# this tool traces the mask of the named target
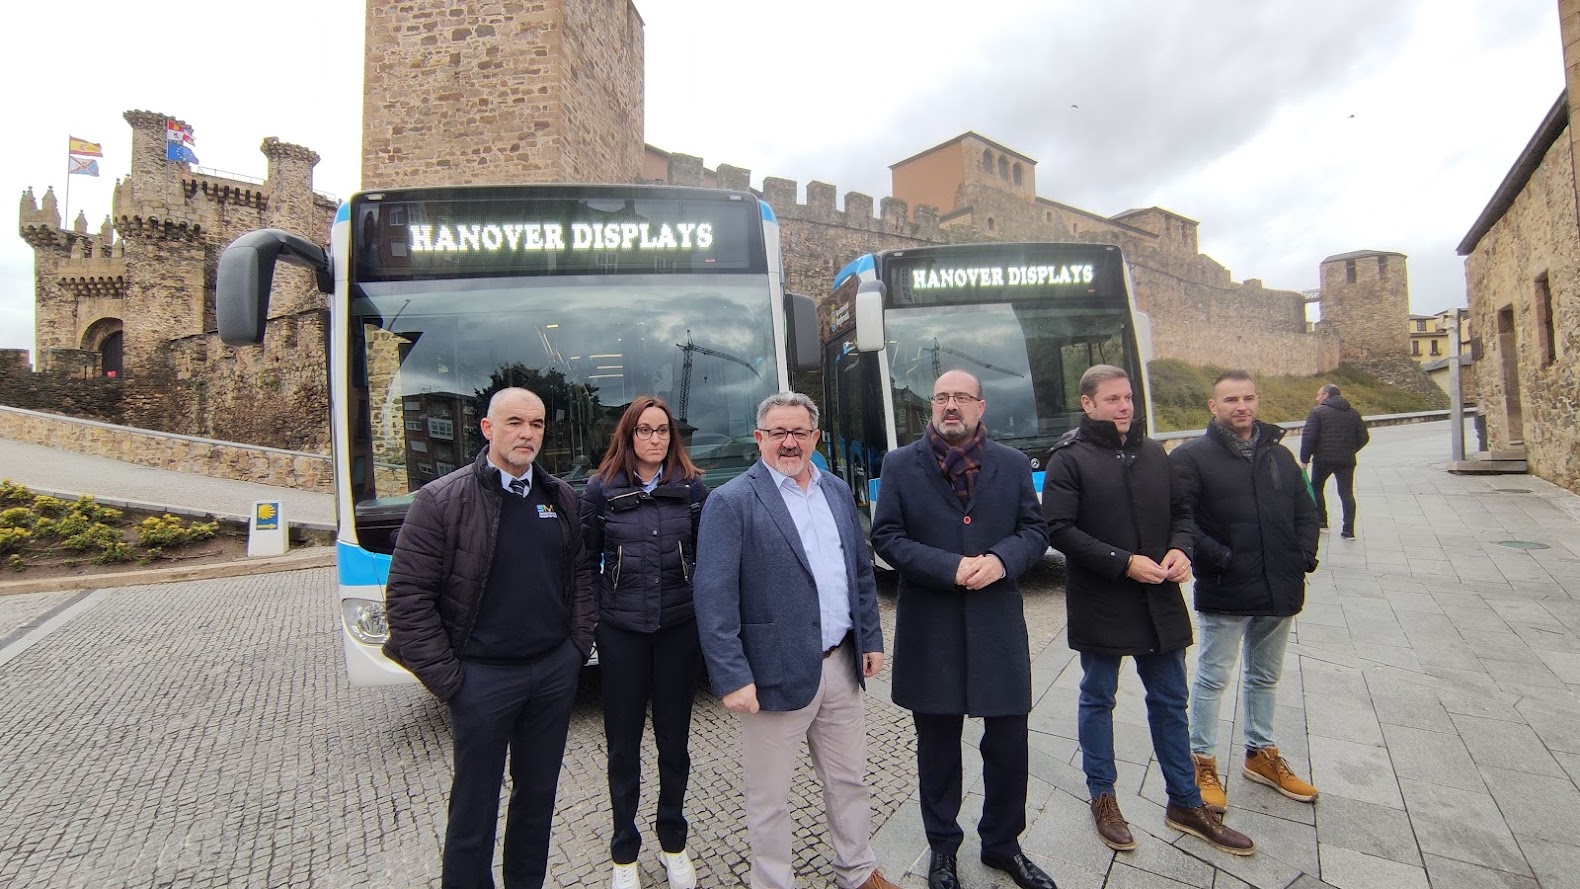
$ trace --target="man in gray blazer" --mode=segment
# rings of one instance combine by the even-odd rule
[[[755,437],[762,458],[743,474],[712,491],[702,512],[693,599],[703,652],[713,688],[742,723],[742,763],[753,889],[791,889],[794,885],[789,795],[802,740],[809,744],[814,767],[823,785],[837,881],[841,889],[897,889],[878,869],[869,834],[870,802],[865,780],[864,679],[879,672],[884,660],[873,573],[850,490],[841,480],[814,467],[810,458],[818,440],[818,407],[807,395],[785,392],[769,396],[758,406]]]
[[[1028,716],[1032,706],[1029,642],[1018,578],[1047,552],[1045,527],[1027,456],[988,439],[980,380],[961,369],[940,374],[932,389],[932,422],[920,439],[885,456],[872,529],[873,548],[900,573],[893,672],[893,702],[912,711],[917,733],[917,756],[922,822],[931,851],[928,889],[959,889],[956,856],[964,835],[957,820],[962,800],[961,736],[965,715],[983,717],[982,755],[985,798],[979,827],[981,861],[1008,873],[1021,889],[1055,889],[1052,878],[1024,854],[1017,839],[1025,829],[1029,763]]]

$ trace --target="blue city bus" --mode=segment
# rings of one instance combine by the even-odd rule
[[[1117,246],[1081,243],[995,243],[898,249],[860,256],[841,269],[819,314],[822,349],[824,460],[850,485],[867,520],[879,491],[883,455],[922,436],[931,418],[932,382],[944,371],[962,369],[980,378],[988,410],[984,418],[993,439],[1029,456],[1040,492],[1043,462],[1053,442],[1080,422],[1079,379],[1087,368],[1100,363],[1122,367],[1133,377],[1138,416],[1145,416],[1150,431],[1146,367],[1150,354],[1150,326],[1136,305],[1124,256]]]
[[[242,235],[222,254],[217,279],[219,329],[226,344],[262,342],[275,263],[285,261],[312,269],[329,303],[328,366],[338,531],[339,616],[347,674],[354,686],[414,681],[408,672],[384,657],[379,648],[388,636],[383,600],[391,552],[412,496],[421,485],[471,463],[485,444],[478,425],[495,390],[523,385],[543,397],[548,421],[538,465],[578,487],[597,468],[621,413],[636,395],[655,394],[669,402],[691,457],[715,487],[755,462],[755,408],[763,396],[789,388],[798,330],[807,368],[817,365],[816,317],[809,299],[783,293],[778,224],[769,206],[748,193],[660,186],[523,185],[389,189],[359,193],[338,209],[327,251],[293,234],[267,229]]]

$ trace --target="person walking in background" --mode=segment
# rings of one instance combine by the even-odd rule
[[[1117,802],[1112,715],[1122,659],[1130,655],[1145,687],[1149,729],[1168,799],[1164,820],[1168,827],[1195,835],[1228,854],[1250,855],[1255,843],[1229,827],[1203,801],[1194,779],[1187,723],[1185,650],[1192,642],[1190,619],[1178,584],[1190,578],[1194,528],[1189,504],[1161,445],[1136,430],[1132,389],[1124,369],[1102,364],[1090,367],[1079,380],[1080,402],[1086,417],[1050,451],[1042,496],[1050,543],[1067,557],[1067,634],[1070,647],[1079,652],[1083,673],[1080,686],[1078,732],[1094,823],[1100,839],[1113,850],[1131,850],[1136,844]]]
[[[1316,397],[1316,405],[1309,413],[1301,433],[1300,460],[1302,470],[1310,467],[1312,491],[1315,498],[1320,528],[1329,527],[1325,488],[1329,476],[1336,476],[1343,515],[1341,538],[1355,539],[1356,504],[1353,491],[1354,472],[1358,453],[1369,441],[1369,431],[1359,413],[1341,396],[1339,387],[1330,384],[1320,387]]]
[[[1280,444],[1285,430],[1256,420],[1259,402],[1254,381],[1245,371],[1229,370],[1217,377],[1207,406],[1214,416],[1203,436],[1179,446],[1170,456],[1190,503],[1195,523],[1194,595],[1201,641],[1190,699],[1190,739],[1197,784],[1205,804],[1220,814],[1226,811],[1226,793],[1217,771],[1216,752],[1221,697],[1243,648],[1245,759],[1241,774],[1253,781],[1273,787],[1286,797],[1307,803],[1317,798],[1317,789],[1297,776],[1279,752],[1273,730],[1277,688],[1291,624],[1304,605],[1305,575],[1317,568],[1317,513],[1292,454]]]
[[[593,644],[596,615],[590,562],[585,556],[575,491],[534,463],[543,441],[546,411],[540,398],[527,389],[507,388],[495,393],[480,427],[489,444],[474,462],[418,489],[405,518],[392,556],[386,595],[390,635],[383,652],[410,671],[451,711],[454,769],[443,852],[442,885],[446,889],[490,889],[500,793],[508,751],[511,786],[502,860],[505,889],[539,889],[546,876],[552,815],[579,675]]]
[[[940,375],[933,386],[931,423],[918,441],[886,454],[872,527],[873,549],[899,573],[892,684],[893,702],[912,711],[917,733],[917,758],[923,826],[931,850],[928,889],[959,889],[956,856],[964,835],[957,821],[962,799],[961,736],[965,715],[983,718],[982,754],[985,801],[978,826],[983,863],[1008,873],[1021,889],[1056,889],[1053,879],[1023,853],[1018,837],[1025,831],[1029,764],[1028,717],[1032,704],[1029,642],[1018,578],[1046,553],[1046,535],[1028,460],[1021,452],[988,440],[980,381],[966,371],[952,370]]]
[[[862,686],[882,668],[884,657],[873,570],[850,489],[837,477],[820,471],[810,460],[818,438],[818,406],[804,394],[785,392],[768,396],[757,408],[755,438],[762,459],[712,493],[703,512],[699,536],[704,543],[694,577],[696,614],[711,685],[741,724],[743,781],[753,889],[791,889],[794,883],[789,795],[803,739],[822,786],[836,879],[840,889],[894,889],[879,869],[870,840],[870,795],[865,783],[866,733]]]
[[[641,884],[636,861],[642,840],[635,821],[641,786],[640,747],[649,704],[658,754],[659,788],[655,828],[669,885],[675,889],[695,889],[696,876],[686,848],[688,825],[683,810],[690,769],[689,731],[701,660],[691,581],[696,556],[698,517],[707,492],[699,471],[687,455],[667,404],[654,396],[634,398],[618,422],[607,453],[585,489],[581,503],[581,525],[588,552],[601,563],[596,638],[603,692],[603,715],[608,751],[608,781],[613,822],[611,889],[634,889]]]

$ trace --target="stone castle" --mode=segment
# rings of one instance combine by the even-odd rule
[[[214,279],[219,254],[234,237],[258,227],[283,228],[325,244],[336,202],[313,191],[315,152],[266,138],[267,176],[259,182],[216,176],[164,158],[166,115],[134,110],[124,116],[133,129],[132,170],[115,186],[112,216],[93,234],[82,216],[63,228],[53,191],[21,197],[20,234],[35,249],[37,370],[115,375],[124,386],[124,421],[131,425],[302,450],[328,450],[324,300],[303,270],[280,266],[263,347],[224,347],[215,332]],[[1228,269],[1198,250],[1198,222],[1160,207],[1136,209],[1108,217],[1037,195],[1036,160],[971,131],[892,165],[893,195],[880,200],[850,191],[837,203],[836,186],[814,181],[805,185],[769,176],[759,192],[779,216],[788,289],[822,298],[839,267],[863,252],[924,244],[1018,240],[1103,242],[1121,245],[1131,262],[1138,303],[1151,315],[1155,357],[1279,374],[1316,374],[1350,361],[1398,384],[1437,391],[1407,356],[1408,295],[1404,255],[1368,250],[1330,257],[1321,264],[1322,322],[1310,331],[1304,319],[1309,295],[1231,279]],[[362,188],[420,185],[583,181],[654,182],[749,190],[751,171],[647,146],[642,133],[643,23],[631,0],[548,0],[515,10],[510,5],[418,0],[396,8],[369,0],[367,16]]]

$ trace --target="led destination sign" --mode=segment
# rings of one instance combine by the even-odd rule
[[[430,196],[418,191],[354,200],[351,215],[355,249],[354,277],[363,280],[550,274],[659,274],[757,271],[766,269],[759,207],[748,201],[700,197],[660,198],[645,190],[608,188],[597,197],[539,197],[530,188],[498,188]]]
[[[587,250],[709,250],[713,244],[713,225],[709,223],[616,223],[604,224],[572,223],[569,227],[570,240],[567,244],[565,225],[558,223],[487,223],[448,225],[413,224],[409,226],[409,248],[412,253],[448,252],[452,253]]]
[[[964,268],[913,269],[910,274],[910,286],[912,290],[931,290],[943,288],[961,288],[983,286],[1003,287],[1038,286],[1064,284],[1090,284],[1094,279],[1094,266],[1090,264],[1072,265],[984,266]]]

